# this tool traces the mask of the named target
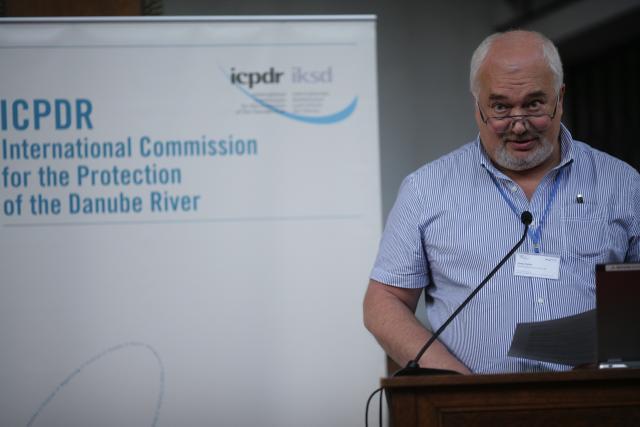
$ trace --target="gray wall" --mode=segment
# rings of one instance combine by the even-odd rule
[[[164,14],[169,15],[226,15],[349,14],[374,14],[378,16],[378,67],[381,167],[383,212],[385,217],[392,205],[399,185],[403,177],[424,163],[440,156],[473,139],[477,132],[473,118],[473,101],[468,90],[468,63],[472,52],[483,37],[493,32],[496,27],[509,21],[517,15],[510,2],[503,0],[468,1],[456,0],[411,1],[407,0],[310,0],[304,1],[266,0],[164,0]],[[526,28],[542,31],[558,42],[638,6],[639,0],[585,0],[570,3],[565,7],[525,25]],[[550,1],[532,1],[534,5]]]

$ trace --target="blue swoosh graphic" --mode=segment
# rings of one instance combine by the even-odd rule
[[[350,116],[356,108],[358,101],[358,96],[354,97],[350,104],[343,109],[335,113],[322,116],[307,116],[288,112],[280,109],[272,105],[257,97],[243,87],[237,84],[232,84],[257,103],[273,112],[284,116],[290,119],[306,123],[315,124],[331,124],[339,122]],[[227,74],[223,71],[225,75]]]

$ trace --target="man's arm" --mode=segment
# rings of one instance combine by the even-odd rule
[[[364,322],[366,327],[374,336],[389,356],[401,366],[405,366],[409,361],[415,357],[420,349],[427,341],[432,334],[418,320],[414,314],[422,289],[407,289],[387,285],[374,280],[370,280],[364,301]],[[440,342],[436,340],[418,362],[421,367],[425,367],[451,370],[470,375],[470,370],[449,352]]]

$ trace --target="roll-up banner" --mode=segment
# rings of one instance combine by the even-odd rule
[[[383,373],[384,356],[362,325],[361,303],[381,228],[374,16],[292,17],[150,19],[4,20],[0,25],[0,186],[0,253],[2,277],[0,289],[0,424],[6,426],[344,426],[362,423],[365,399]]]

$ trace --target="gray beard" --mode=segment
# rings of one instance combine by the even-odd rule
[[[531,169],[541,164],[552,155],[554,148],[552,143],[546,138],[540,137],[538,146],[527,157],[521,158],[516,158],[509,153],[506,148],[506,143],[503,143],[497,150],[495,154],[495,162],[500,166],[506,169],[516,171],[521,171]]]

